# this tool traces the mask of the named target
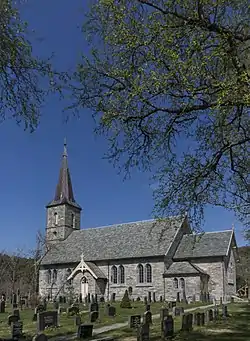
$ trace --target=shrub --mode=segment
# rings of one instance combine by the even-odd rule
[[[131,308],[131,304],[129,299],[128,290],[125,290],[125,292],[120,305],[121,308]]]

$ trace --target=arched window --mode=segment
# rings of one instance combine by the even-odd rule
[[[47,283],[50,284],[51,284],[51,280],[52,276],[50,268],[47,273]]]
[[[66,278],[68,278],[70,276],[71,272],[72,272],[70,268],[68,268],[66,272]],[[72,278],[68,280],[68,284],[71,285],[72,285]]]
[[[53,282],[54,284],[57,280],[57,270],[54,269],[53,272]]]
[[[71,217],[71,227],[75,228],[75,216],[72,212]]]
[[[146,283],[151,283],[152,281],[152,268],[150,264],[146,264]]]
[[[173,280],[173,287],[174,289],[178,289],[178,280],[179,279],[175,278]]]
[[[185,282],[184,278],[180,278],[180,287],[181,289],[185,289]]]
[[[120,284],[124,284],[125,282],[125,270],[123,265],[120,265],[119,267],[118,280]]]
[[[58,215],[56,211],[54,214],[54,224],[57,225],[58,225]]]
[[[112,283],[117,284],[117,268],[116,266],[112,266],[111,271],[111,281]]]
[[[140,264],[138,266],[138,281],[139,283],[143,283],[144,281],[144,271],[143,266],[144,265]]]

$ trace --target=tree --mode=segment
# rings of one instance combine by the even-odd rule
[[[78,84],[73,87],[73,105],[69,108],[78,111],[83,107],[92,109],[98,122],[97,132],[107,135],[111,146],[106,156],[128,174],[134,166],[153,174],[156,204],[155,213],[160,216],[182,214],[188,211],[196,226],[201,222],[205,206],[209,204],[222,207],[234,211],[245,226],[249,228],[250,198],[249,160],[250,142],[250,24],[249,19],[250,9],[248,0],[134,0],[102,0],[94,3],[83,27],[93,49],[90,57],[83,57],[77,68],[74,77]]]
[[[60,73],[55,71],[50,63],[50,59],[46,60],[42,60],[32,54],[32,46],[28,39],[29,32],[27,23],[21,20],[18,9],[14,7],[14,1],[6,0],[1,0],[0,5],[0,116],[2,120],[9,116],[15,118],[18,123],[23,122],[25,127],[33,131],[36,127],[39,121],[40,112],[40,108],[45,98],[51,91],[58,90],[59,81],[66,80],[66,74]]]
[[[128,293],[128,290],[125,290],[125,292],[121,302],[120,305],[121,308],[131,308],[131,305]]]

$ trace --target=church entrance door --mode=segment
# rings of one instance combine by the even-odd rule
[[[88,282],[86,278],[87,277],[83,277],[81,281],[81,289],[82,299],[84,299],[88,294]]]

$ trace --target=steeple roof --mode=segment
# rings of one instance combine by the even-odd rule
[[[62,157],[62,161],[57,185],[54,198],[47,206],[48,207],[54,206],[62,204],[68,204],[74,206],[78,208],[81,208],[76,202],[74,198],[73,189],[71,180],[70,173],[68,166],[68,158],[67,149],[66,138],[64,141],[64,148]]]

